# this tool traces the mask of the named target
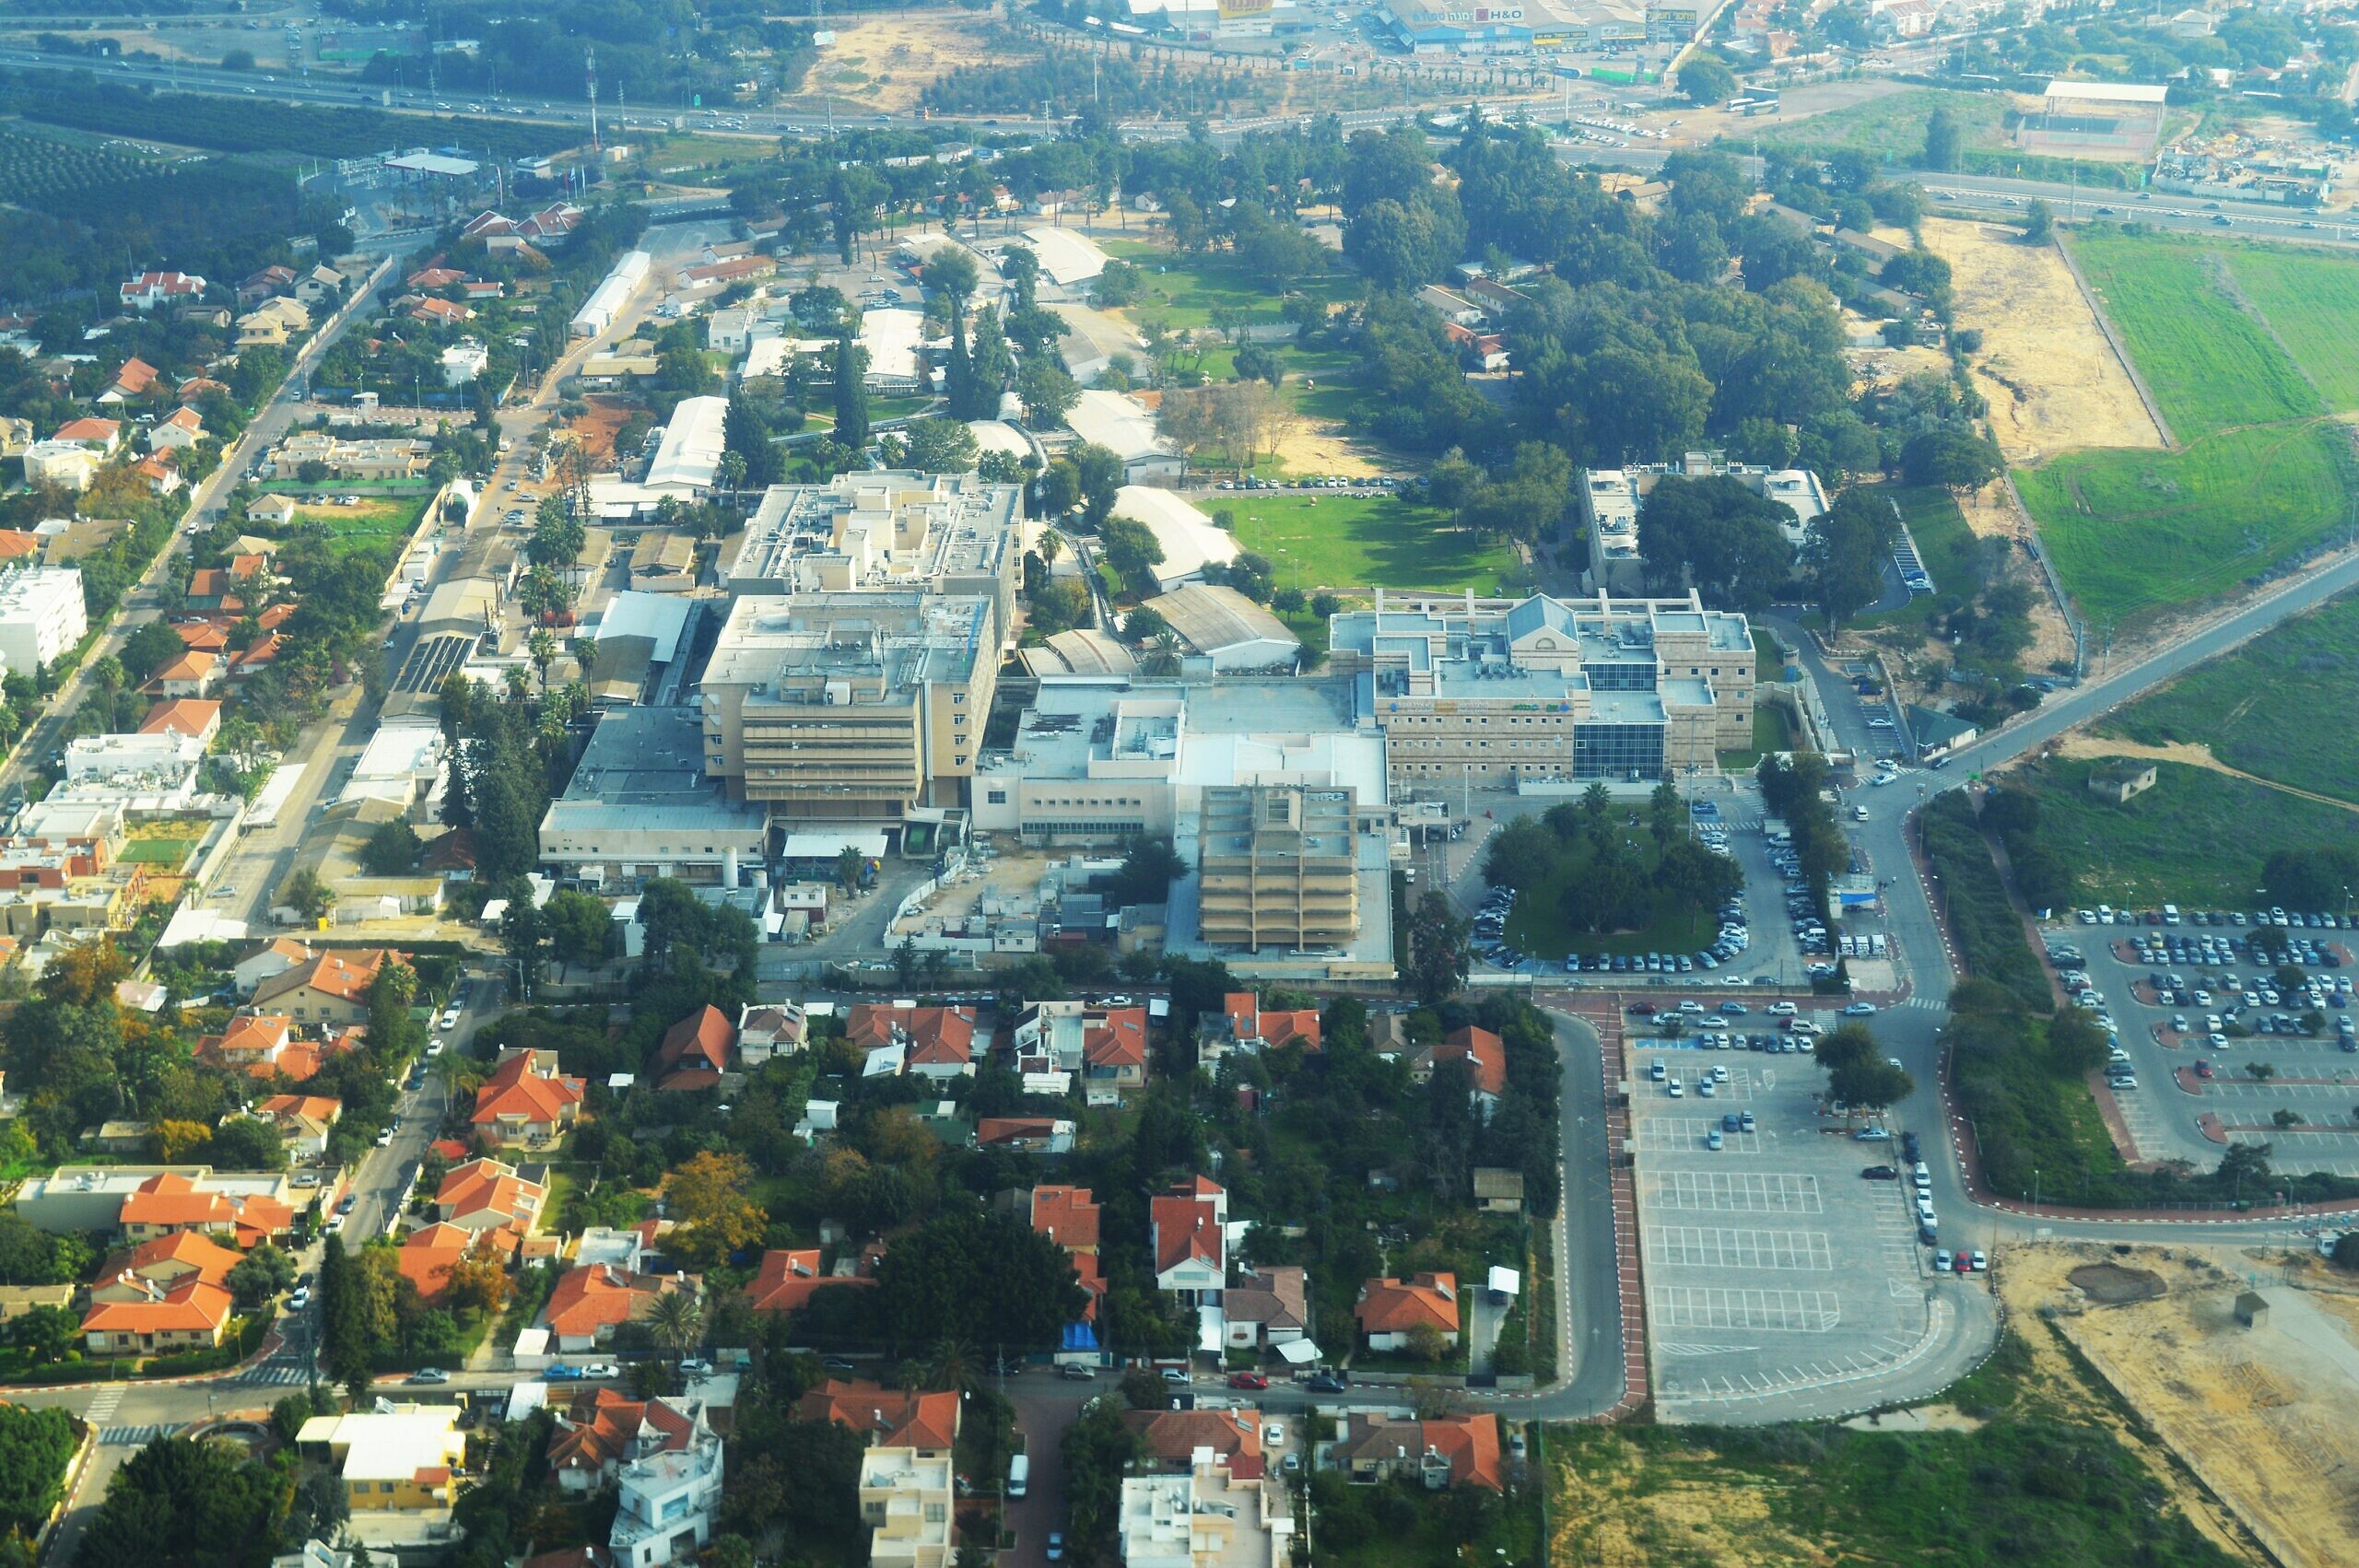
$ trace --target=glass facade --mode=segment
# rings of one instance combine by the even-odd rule
[[[1640,778],[1658,778],[1663,772],[1664,728],[1661,724],[1581,723],[1575,726],[1574,751],[1574,777],[1583,778],[1626,778],[1634,773]]]
[[[1582,671],[1593,690],[1607,691],[1650,691],[1657,688],[1657,667],[1652,660],[1583,664]]]

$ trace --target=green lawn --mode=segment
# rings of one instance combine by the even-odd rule
[[[1508,544],[1481,542],[1472,534],[1449,531],[1445,512],[1393,497],[1248,491],[1207,497],[1205,510],[1232,514],[1234,532],[1242,547],[1271,559],[1280,587],[1354,589],[1377,587],[1449,591],[1473,587],[1485,594],[1512,589],[1523,580],[1522,566]]]
[[[2359,270],[2346,258],[2281,249],[2259,247],[2234,251],[2229,264],[2233,278],[2247,298],[2268,318],[2277,335],[2334,411],[2359,410]]]
[[[1711,910],[1684,911],[1666,900],[1659,904],[1655,922],[1640,930],[1603,934],[1574,930],[1559,914],[1559,896],[1570,879],[1583,875],[1590,858],[1584,838],[1577,840],[1559,872],[1534,883],[1518,897],[1503,931],[1508,944],[1525,954],[1554,963],[1575,952],[1592,954],[1695,953],[1710,945],[1717,934],[1717,921]],[[1651,850],[1651,842],[1641,829],[1630,830],[1644,850]],[[1654,858],[1649,852],[1645,858],[1649,868]]]
[[[2154,745],[2183,742],[2206,744],[2222,762],[2260,777],[2338,799],[2359,802],[2359,731],[2346,720],[2359,710],[2359,595],[2345,595],[2314,613],[2283,625],[2230,656],[2206,664],[2108,718],[2101,731]]]
[[[2217,274],[2227,265],[2224,254],[2214,247],[2106,230],[2076,231],[2069,244],[2179,441],[2189,442],[2222,428],[2295,418],[2324,412],[2318,394],[2260,324],[2233,298]]]
[[[1719,753],[1718,758],[1719,768],[1728,773],[1751,773],[1757,766],[1764,754],[1790,750],[1793,743],[1790,722],[1782,708],[1763,701],[1756,705],[1754,711],[1752,746],[1749,751]]]
[[[2068,452],[2037,468],[2017,471],[2016,484],[2068,590],[2088,619],[2101,626],[2220,593],[2349,527],[2347,478],[2351,463],[2340,426],[2298,423],[2215,434],[2178,453],[2114,450]]]
[[[123,861],[158,866],[170,871],[178,871],[199,840],[166,838],[137,838],[126,841],[117,859]]]
[[[1990,557],[1962,515],[1954,495],[1941,486],[1892,486],[1884,493],[1896,505],[1935,587],[1934,594],[1915,596],[1905,605],[1883,613],[1860,616],[1852,624],[1859,627],[1893,626],[1923,627],[1938,603],[1953,599],[1970,600],[1984,586],[1990,569]]]
[[[1214,311],[1238,310],[1253,322],[1282,322],[1281,296],[1226,252],[1180,255],[1162,244],[1144,240],[1100,238],[1099,243],[1109,255],[1135,263],[1142,271],[1144,287],[1139,298],[1123,309],[1133,322],[1159,321],[1173,330],[1212,326]],[[1337,257],[1335,274],[1300,280],[1293,290],[1317,300],[1334,301],[1353,298],[1359,285]]]
[[[2150,908],[2165,902],[2214,908],[2249,906],[2263,861],[2275,849],[2348,842],[2359,832],[2359,815],[2206,769],[2159,762],[2156,786],[2119,806],[2088,794],[2084,783],[2095,763],[2059,757],[2023,771],[2041,803],[2040,839],[2078,870],[2077,895],[2083,906],[2104,902]]]

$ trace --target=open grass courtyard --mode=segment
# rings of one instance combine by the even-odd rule
[[[1246,491],[1206,497],[1205,509],[1216,517],[1227,512],[1239,544],[1273,562],[1277,585],[1305,590],[1388,588],[1452,591],[1473,588],[1486,594],[1515,590],[1524,580],[1524,568],[1512,546],[1452,528],[1445,512],[1392,497]]]

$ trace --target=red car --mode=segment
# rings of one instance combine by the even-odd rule
[[[2198,1059],[2194,1063],[2194,1071],[2199,1078],[2209,1079],[2213,1078],[2213,1068],[2207,1059]]]
[[[1955,1256],[1953,1265],[1954,1272],[1963,1274],[1972,1271],[1972,1258],[1966,1252],[1960,1252]]]
[[[1252,1372],[1238,1372],[1231,1375],[1226,1381],[1229,1387],[1260,1391],[1269,1388],[1269,1380],[1266,1375]]]

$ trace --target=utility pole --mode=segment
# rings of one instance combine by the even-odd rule
[[[593,154],[600,150],[597,124],[597,88],[594,60],[594,46],[585,46],[585,64],[589,110],[590,137]]]

